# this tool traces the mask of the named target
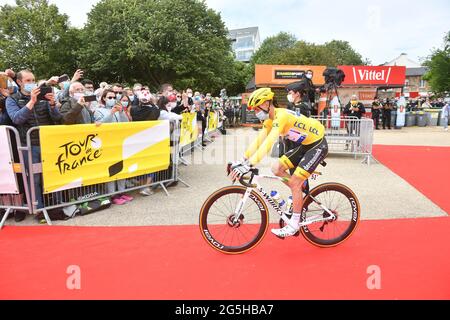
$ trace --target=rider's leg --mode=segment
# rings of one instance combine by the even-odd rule
[[[273,164],[272,169],[273,174],[281,178],[286,178],[286,180],[285,184],[287,184],[287,182],[291,177],[287,172],[287,171],[289,168],[287,166],[280,162],[277,162]]]

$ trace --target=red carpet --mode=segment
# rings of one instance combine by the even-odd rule
[[[449,192],[450,172],[450,147],[402,146],[396,146],[374,145],[374,157],[391,170],[404,179],[446,212],[450,214],[450,196]]]
[[[450,218],[376,221],[364,221],[351,239],[339,247],[331,249],[318,249],[300,238],[281,241],[268,234],[259,247],[246,254],[238,256],[227,256],[216,252],[203,241],[197,226],[120,228],[30,227],[8,227],[0,232],[0,299],[168,299],[172,300],[189,299],[376,299],[450,299]],[[66,290],[67,271],[68,265],[78,265],[81,269],[81,291]],[[367,287],[367,267],[377,264],[381,269],[381,290],[370,291]]]

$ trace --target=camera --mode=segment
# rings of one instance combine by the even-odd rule
[[[39,102],[41,100],[46,100],[45,97],[45,95],[49,93],[53,93],[53,88],[44,84],[39,87],[40,91],[40,92],[37,98]]]
[[[332,67],[328,68],[324,71],[323,75],[325,79],[325,85],[319,89],[321,93],[326,92],[334,88],[338,87],[344,82],[345,78],[345,74],[342,70],[335,68],[330,68]]]

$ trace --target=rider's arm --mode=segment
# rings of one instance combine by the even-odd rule
[[[280,135],[280,133],[282,122],[280,123],[281,118],[280,120],[275,120],[273,123],[272,129],[267,137],[264,141],[262,145],[260,145],[256,153],[254,153],[252,157],[249,160],[250,164],[254,166],[257,164],[269,153],[273,146],[275,142],[277,142]]]
[[[250,146],[244,155],[245,159],[250,159],[264,142],[266,138],[269,134],[272,128],[272,120],[268,120],[264,122],[263,128],[257,138]]]

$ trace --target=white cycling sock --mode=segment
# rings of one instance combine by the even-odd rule
[[[293,214],[290,220],[290,224],[297,229],[299,229],[300,220],[301,218],[301,214],[297,213],[293,213]]]

